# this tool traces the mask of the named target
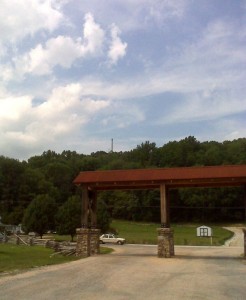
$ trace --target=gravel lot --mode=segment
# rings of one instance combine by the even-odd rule
[[[230,299],[245,300],[246,296],[245,280],[246,276],[246,262],[242,257],[243,247],[230,247],[226,246],[218,247],[175,247],[176,256],[169,259],[156,258],[157,246],[131,245],[122,246],[114,246],[115,250],[113,254],[91,257],[70,263],[56,266],[45,267],[12,276],[5,276],[0,279],[0,300],[13,299],[23,300],[34,299],[104,299],[110,300],[115,299],[149,299],[153,300],[158,299]]]

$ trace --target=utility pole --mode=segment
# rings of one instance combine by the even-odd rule
[[[113,137],[111,140],[111,151],[113,154]]]

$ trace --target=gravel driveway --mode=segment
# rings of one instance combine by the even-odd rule
[[[246,275],[246,264],[241,255],[243,251],[242,247],[181,247],[175,246],[176,256],[170,259],[156,258],[157,246],[131,245],[115,246],[115,253],[91,257],[77,261],[56,266],[45,267],[13,276],[7,276],[0,278],[0,300],[15,299],[21,300],[42,299],[100,299],[115,300],[120,299],[124,300],[133,299],[173,299],[233,299],[242,300],[246,299],[245,279]]]

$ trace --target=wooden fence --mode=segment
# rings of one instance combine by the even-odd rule
[[[76,243],[68,242],[59,242],[54,240],[48,239],[42,239],[34,237],[31,237],[27,235],[21,235],[13,234],[9,236],[4,235],[4,236],[0,241],[0,243],[6,243],[18,245],[35,246],[35,245],[42,246],[53,249],[55,253],[54,254],[70,255],[74,255],[76,252]]]

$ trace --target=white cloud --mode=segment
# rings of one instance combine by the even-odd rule
[[[98,111],[106,107],[111,103],[107,100],[95,100],[91,98],[87,97],[83,97],[81,84],[77,83],[73,83],[63,87],[58,87],[53,90],[48,100],[36,108],[37,114],[40,119],[46,119],[46,120],[59,118],[60,119],[63,115],[62,122],[66,119],[66,116],[71,115],[74,117],[78,117],[78,121],[80,118],[82,123],[84,122],[83,119],[90,115],[94,114]]]
[[[198,75],[201,71],[207,76],[221,78],[224,82],[224,75],[229,75],[224,71],[230,71],[230,68],[234,68],[246,62],[244,47],[242,47],[242,43],[244,43],[246,34],[246,28],[242,28],[239,32],[237,23],[227,22],[221,20],[217,20],[210,23],[203,31],[198,39],[194,41],[191,45],[187,44],[183,49],[182,54],[175,65],[186,66],[190,70],[196,68]],[[235,76],[235,73],[230,79]]]
[[[85,21],[83,33],[84,35],[84,49],[85,53],[89,53],[93,55],[99,53],[101,53],[104,40],[104,32],[100,26],[100,25],[95,22],[94,19],[93,15],[89,13],[87,13],[85,17]]]
[[[246,112],[246,102],[244,97],[240,99],[239,95],[229,94],[231,93],[224,92],[224,94],[220,91],[217,96],[215,92],[211,97],[204,97],[198,94],[196,95],[193,94],[187,95],[187,99],[178,104],[170,110],[167,110],[165,116],[161,122],[162,124],[173,123],[177,123],[214,120],[219,118],[223,118],[231,115]]]
[[[76,59],[80,58],[84,58],[87,56],[98,56],[102,54],[102,52],[104,41],[104,32],[101,28],[100,25],[95,22],[93,16],[90,14],[86,14],[83,32],[83,38],[72,39],[70,36],[60,36],[47,40],[44,46],[40,44],[25,54],[13,59],[16,65],[17,73],[21,74],[30,73],[37,75],[42,75],[51,74],[54,67],[59,65],[64,68],[70,68]]]
[[[69,68],[76,59],[82,56],[83,51],[83,47],[79,41],[73,41],[70,37],[58,36],[47,41],[44,47],[40,44],[38,45],[27,54],[22,57],[16,58],[16,64],[17,70],[19,69],[21,73],[32,73],[38,75],[43,75],[52,73],[52,69],[56,66],[59,65],[64,68]]]
[[[8,82],[10,80],[14,77],[13,71],[14,72],[13,68],[8,64],[2,64],[4,65],[0,65],[0,76],[2,83]]]
[[[48,148],[53,144],[64,138],[70,140],[71,136],[78,134],[82,130],[83,132],[83,126],[91,122],[92,117],[102,111],[110,105],[110,101],[106,100],[97,100],[88,97],[84,98],[80,95],[82,90],[80,84],[70,84],[63,87],[56,87],[46,101],[37,106],[32,106],[32,97],[26,96],[21,97],[1,94],[0,103],[0,133],[1,139],[0,144],[5,150],[7,145],[11,145],[17,142],[21,144],[21,148],[30,153],[37,147],[43,147]],[[7,149],[12,153],[14,150]]]
[[[168,19],[179,18],[177,19],[182,18],[185,12],[188,5],[188,4],[187,0],[180,0],[176,1],[170,0],[158,0],[154,1],[148,0],[150,1],[146,1],[150,7],[149,12],[150,17],[156,21],[157,23],[161,24]]]
[[[2,128],[6,128],[4,127],[8,126],[8,122],[14,121],[18,121],[25,113],[30,107],[31,105],[31,100],[32,100],[30,96],[14,96],[5,94],[0,96],[0,127]]]
[[[92,11],[95,15],[99,17],[101,22],[104,24],[112,23],[116,23],[124,32],[129,31],[148,29],[151,27],[158,25],[158,26],[162,27],[165,22],[169,20],[174,20],[182,18],[186,11],[187,6],[191,4],[191,0],[154,0],[126,0],[122,1],[109,0],[105,1],[96,1],[96,6],[94,1],[84,1],[81,6],[81,10],[85,12]]]
[[[118,60],[126,55],[126,53],[127,43],[123,43],[119,37],[120,31],[118,27],[114,24],[113,23],[111,30],[111,36],[112,40],[110,46],[110,48],[108,54],[109,59],[111,64],[116,64]]]
[[[101,124],[106,127],[111,128],[122,128],[120,129],[126,128],[131,125],[136,123],[143,122],[145,119],[145,115],[141,107],[133,103],[130,105],[124,101],[118,101],[120,102],[115,102],[107,109],[107,113],[106,114],[102,114],[101,120]]]
[[[1,41],[7,41],[12,43],[22,39],[28,35],[34,35],[37,31],[42,30],[54,31],[57,27],[62,20],[63,16],[59,10],[55,9],[53,5],[56,1],[46,0],[27,0],[23,1],[15,0],[1,0],[0,19],[0,26],[1,30],[0,34],[1,38]]]
[[[73,148],[69,145],[81,145],[85,139],[87,149],[97,151],[99,146],[104,144],[103,137],[113,133],[121,137],[127,136],[126,144],[148,138],[152,131],[156,139],[161,139],[157,132],[167,132],[171,134],[176,130],[176,137],[184,137],[187,132],[200,124],[207,124],[200,132],[205,136],[208,126],[214,137],[239,137],[246,133],[242,128],[242,120],[246,110],[245,65],[246,61],[245,50],[246,29],[243,22],[243,15],[235,5],[229,12],[229,3],[224,7],[203,1],[202,7],[190,5],[195,1],[185,0],[121,0],[95,1],[59,0],[3,0],[1,4],[0,17],[0,32],[1,36],[0,49],[0,147],[5,155],[17,157],[26,152],[25,157],[40,150]],[[125,64],[117,68],[117,63],[124,58]]]
[[[211,130],[206,130],[201,134],[199,134],[198,139],[202,141],[205,141],[214,140],[222,142],[228,140],[232,140],[244,137],[246,136],[246,126],[245,121],[243,122],[240,121],[235,118],[223,118],[221,119],[212,121],[210,124],[209,129],[213,128],[212,129],[212,133]]]

